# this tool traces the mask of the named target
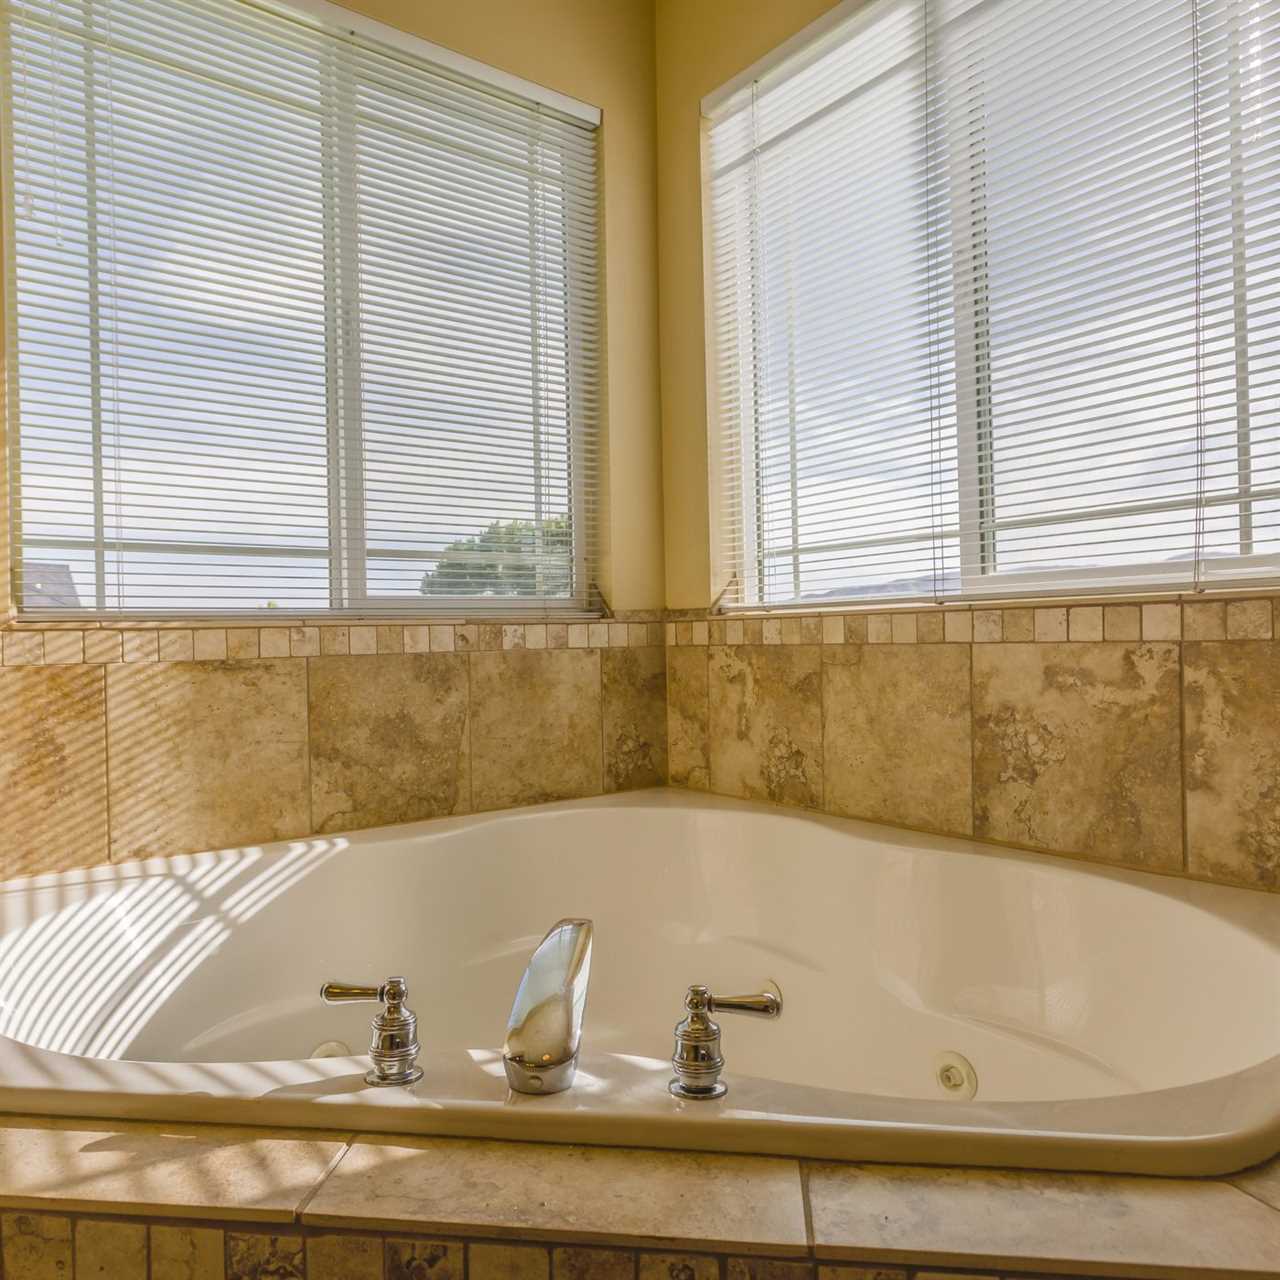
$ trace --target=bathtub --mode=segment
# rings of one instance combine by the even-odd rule
[[[1231,1172],[1280,1151],[1280,897],[1059,860],[854,822],[669,791],[655,791],[16,880],[0,885],[0,1111],[33,1114],[204,1121],[787,1154],[827,1158],[1190,1174]],[[501,1056],[506,1017],[529,954],[551,923],[568,915],[595,920],[595,948],[581,1065],[572,1090],[547,1098],[508,1093]],[[778,1020],[722,1017],[726,1098],[683,1102],[668,1094],[672,1030],[691,982],[724,994],[779,988],[784,1008]],[[322,981],[375,982],[404,973],[419,1022],[424,1080],[409,1088],[371,1089],[363,1080],[371,1005],[325,1006],[317,996]]]

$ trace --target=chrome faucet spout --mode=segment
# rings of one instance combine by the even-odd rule
[[[557,1093],[572,1086],[579,1054],[591,963],[593,927],[591,920],[570,918],[559,921],[548,932],[531,957],[516,994],[507,1027],[503,1057],[509,1086],[517,1092],[536,1094]]]

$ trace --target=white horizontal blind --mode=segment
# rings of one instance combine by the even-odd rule
[[[422,611],[472,612],[587,608],[596,552],[599,400],[595,133],[591,125],[441,66],[242,0],[7,0],[9,198],[7,344],[17,356],[10,386],[11,489],[19,605],[25,612]]]
[[[845,599],[972,598],[1223,585],[1280,577],[1280,235],[1280,0],[871,0],[712,107],[708,146],[710,351],[719,480],[718,573],[731,607]]]

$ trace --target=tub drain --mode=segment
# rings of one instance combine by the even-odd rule
[[[978,1085],[977,1073],[972,1064],[962,1055],[954,1051],[943,1051],[935,1058],[936,1080],[944,1095],[952,1098],[962,1100],[972,1099],[976,1094]]]

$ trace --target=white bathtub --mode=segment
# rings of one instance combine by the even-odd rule
[[[229,1122],[762,1152],[842,1158],[1193,1174],[1233,1171],[1280,1151],[1280,896],[1088,866],[851,822],[660,791],[18,880],[0,887],[0,1111]],[[506,1016],[529,953],[552,922],[569,914],[594,918],[596,937],[582,1064],[573,1090],[550,1098],[508,1094],[500,1054]],[[683,1103],[667,1094],[672,1029],[692,982],[729,994],[779,986],[785,1007],[778,1021],[723,1017],[727,1098]],[[370,1005],[324,1007],[316,994],[324,979],[373,982],[402,972],[420,1022],[425,1079],[410,1089],[371,1089],[362,1082]],[[977,1097],[955,1100],[938,1083],[939,1054],[960,1053],[977,1069]],[[310,1057],[332,1040],[346,1042],[355,1056]]]

